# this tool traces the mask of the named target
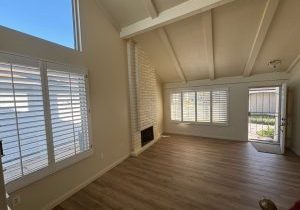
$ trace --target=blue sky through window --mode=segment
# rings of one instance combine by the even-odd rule
[[[72,11],[72,0],[0,0],[0,25],[37,37],[74,49],[75,48],[74,39],[73,16]]]

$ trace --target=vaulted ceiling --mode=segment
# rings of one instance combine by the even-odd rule
[[[153,63],[160,78],[164,82],[173,82],[206,79],[214,79],[224,77],[259,74],[263,73],[274,72],[274,70],[268,63],[273,60],[281,59],[281,64],[275,71],[286,71],[300,59],[300,0],[295,0],[97,0],[99,6],[107,12],[107,16],[120,33],[120,37],[126,39],[132,39],[144,48]]]

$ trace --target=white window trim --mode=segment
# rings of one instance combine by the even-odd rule
[[[22,188],[27,186],[44,178],[56,172],[66,168],[80,161],[89,157],[93,154],[93,147],[91,118],[90,105],[89,85],[88,76],[88,71],[86,68],[54,62],[49,60],[39,59],[21,55],[3,52],[0,51],[0,62],[6,62],[15,64],[36,66],[40,68],[44,102],[44,106],[45,124],[46,130],[49,129],[46,120],[52,117],[50,115],[47,110],[50,110],[46,107],[49,100],[50,99],[46,98],[45,91],[48,91],[48,85],[43,81],[48,79],[44,76],[47,74],[47,64],[53,65],[57,65],[60,70],[69,72],[78,73],[85,73],[85,80],[86,96],[88,112],[87,116],[88,118],[88,125],[89,139],[90,149],[60,161],[56,163],[51,163],[49,158],[49,162],[48,166],[14,180],[6,184],[6,189],[8,193],[11,193]],[[50,140],[47,135],[48,135],[46,131],[47,142],[47,146],[50,142]]]
[[[74,37],[74,49],[81,52],[82,50],[82,37],[81,33],[80,11],[80,7],[79,0],[72,0],[72,5],[73,19]]]
[[[188,124],[198,126],[209,126],[222,127],[226,127],[230,125],[230,112],[229,114],[230,108],[229,110],[230,104],[230,100],[229,94],[230,96],[230,91],[228,87],[216,88],[218,87],[214,88],[199,88],[187,89],[183,89],[176,91],[174,90],[169,92],[170,99],[172,94],[180,93],[181,95],[181,121],[171,119],[171,115],[169,116],[169,120],[171,123],[178,124]],[[196,92],[196,94],[199,90],[199,92],[204,91],[210,92],[210,122],[197,122],[197,107],[194,108],[196,109],[195,112],[196,116],[195,117],[195,121],[183,121],[183,93],[186,92]],[[223,90],[227,91],[227,122],[225,123],[214,123],[212,120],[213,115],[212,112],[212,92],[215,91],[221,91],[219,90]],[[197,106],[197,98],[195,98],[195,106]],[[195,97],[197,97],[197,93],[196,95],[195,93]],[[169,107],[171,107],[171,104],[169,104]],[[171,100],[169,100],[170,103]]]

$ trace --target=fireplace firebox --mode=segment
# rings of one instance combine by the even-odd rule
[[[151,141],[155,139],[154,138],[153,126],[150,127],[145,129],[141,131],[141,142],[142,146],[146,145],[147,144]]]

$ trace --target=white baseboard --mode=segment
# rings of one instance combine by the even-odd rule
[[[82,189],[97,179],[110,170],[118,165],[129,157],[130,156],[129,154],[125,156],[114,162],[114,163],[107,167],[102,170],[90,178],[86,180],[82,183],[69,191],[63,195],[52,202],[48,204],[40,210],[50,210],[61,203],[65,200],[70,197],[74,194]]]

